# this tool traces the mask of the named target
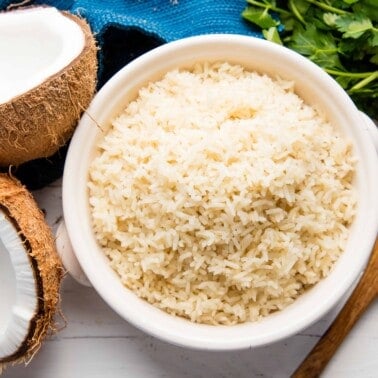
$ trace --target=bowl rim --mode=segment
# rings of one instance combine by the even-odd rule
[[[108,305],[127,321],[145,332],[173,344],[196,349],[219,350],[235,350],[265,345],[278,341],[295,334],[314,323],[336,305],[358,278],[368,260],[378,229],[378,197],[373,195],[378,189],[378,176],[371,175],[378,165],[378,158],[367,133],[357,127],[352,129],[360,145],[364,145],[364,169],[366,184],[365,192],[369,199],[370,208],[365,202],[366,221],[358,226],[358,231],[365,236],[359,238],[360,254],[348,273],[333,270],[327,283],[332,282],[335,286],[311,313],[302,312],[302,316],[290,322],[290,316],[296,316],[301,312],[297,308],[308,309],[311,304],[307,297],[302,296],[295,300],[296,306],[290,306],[260,322],[249,323],[233,326],[209,326],[192,323],[186,320],[169,315],[140,299],[123,287],[113,271],[106,270],[94,263],[92,251],[95,246],[94,240],[90,240],[91,231],[88,221],[88,211],[83,210],[81,201],[85,198],[86,177],[85,158],[91,154],[91,146],[87,136],[94,124],[93,119],[101,119],[101,110],[108,102],[119,105],[120,98],[116,95],[128,81],[138,82],[138,75],[153,77],[144,71],[158,62],[162,62],[162,67],[166,67],[165,59],[188,49],[198,51],[207,45],[216,57],[220,52],[219,47],[234,46],[236,52],[241,45],[246,49],[268,50],[274,56],[278,55],[294,64],[293,69],[298,69],[319,80],[320,86],[338,96],[336,100],[345,105],[350,123],[359,123],[360,114],[351,100],[332,78],[312,62],[291,50],[264,40],[248,36],[224,34],[211,34],[185,38],[162,45],[140,56],[116,73],[98,92],[80,121],[69,146],[64,169],[62,190],[63,212],[68,234],[79,262],[91,283]],[[288,320],[286,324],[281,321],[281,328],[271,328],[280,323],[276,317]],[[325,287],[324,280],[315,287]],[[357,230],[356,232],[354,245],[357,246]],[[124,293],[121,300],[119,294],[121,289]]]

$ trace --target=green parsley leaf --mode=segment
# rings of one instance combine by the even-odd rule
[[[294,0],[293,3],[295,3],[295,6],[302,15],[303,15],[307,12],[311,5],[308,1],[304,0]]]
[[[378,65],[378,52],[375,54],[370,58],[370,62],[374,64]]]
[[[352,78],[348,76],[336,76],[335,79],[339,84],[342,88],[347,89],[352,86],[351,83],[353,82],[353,78]]]
[[[353,4],[359,1],[360,0],[343,0],[344,3],[349,4],[347,5]]]
[[[331,68],[344,69],[339,59],[338,52],[338,48],[334,39],[331,34],[320,31],[313,25],[308,25],[307,28],[298,27],[293,34],[289,46],[291,48],[303,55],[308,56],[310,60],[318,64],[324,68]]]
[[[373,30],[371,36],[371,38],[369,40],[369,44],[371,47],[375,47],[378,46],[378,30]]]
[[[248,7],[244,12],[245,18],[261,29],[263,35],[266,39],[276,43],[281,43],[307,57],[322,68],[339,82],[359,108],[378,120],[378,0],[246,0]]]
[[[248,7],[242,12],[242,16],[249,21],[262,28],[263,29],[267,29],[271,27],[275,27],[279,25],[281,23],[280,22],[272,18],[267,9],[263,10],[255,7]]]
[[[352,12],[355,13],[361,13],[369,17],[372,21],[373,22],[378,22],[378,5],[377,0],[360,0],[352,6]]]
[[[266,40],[282,45],[283,44],[280,38],[278,31],[276,27],[271,27],[268,29],[261,30]]]
[[[328,12],[323,14],[323,20],[325,24],[331,27],[335,27],[336,25],[336,21],[340,16],[334,13],[330,13]]]
[[[371,20],[366,16],[360,13],[355,14],[349,14],[341,15],[335,19],[335,25],[338,30],[343,33],[342,38],[351,38],[356,39],[358,38],[367,31],[372,29],[373,27]]]

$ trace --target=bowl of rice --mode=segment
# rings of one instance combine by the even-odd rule
[[[360,112],[339,85],[318,67],[293,51],[263,40],[237,35],[209,35],[188,38],[163,45],[139,57],[118,72],[98,93],[77,128],[69,148],[63,178],[63,205],[66,236],[61,238],[66,256],[71,249],[75,258],[90,283],[110,306],[128,322],[154,336],[174,344],[197,349],[226,350],[254,347],[274,342],[294,334],[309,326],[337,304],[359,277],[369,257],[378,229],[378,200],[377,153],[371,140],[378,137],[373,122]]]

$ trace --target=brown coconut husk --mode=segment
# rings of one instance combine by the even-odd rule
[[[45,158],[52,155],[68,142],[83,112],[88,106],[95,92],[97,76],[97,48],[95,39],[88,24],[84,19],[67,12],[60,12],[78,24],[84,33],[85,41],[82,53],[66,66],[63,70],[48,78],[44,83],[4,104],[0,104],[0,166],[19,165],[24,162],[39,158]]]
[[[56,250],[53,234],[45,220],[44,215],[31,195],[20,182],[5,174],[0,174],[0,207],[19,232],[20,237],[24,242],[35,276],[35,280],[38,296],[38,306],[34,317],[30,324],[28,335],[15,353],[0,360],[0,371],[9,364],[28,363],[39,349],[42,342],[48,334],[56,332],[57,328],[53,317],[60,309],[60,298],[59,293],[61,280],[64,272],[62,264]]]

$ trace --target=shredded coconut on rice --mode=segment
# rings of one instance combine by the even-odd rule
[[[184,317],[198,323],[230,325],[259,319],[290,304],[302,293],[327,275],[344,248],[355,213],[356,197],[352,182],[355,166],[352,145],[311,107],[294,93],[294,83],[245,70],[240,66],[227,63],[197,64],[190,70],[171,70],[160,80],[142,87],[137,96],[115,120],[98,144],[98,153],[91,165],[89,175],[89,197],[93,228],[98,242],[125,286],[147,301],[171,314]]]

